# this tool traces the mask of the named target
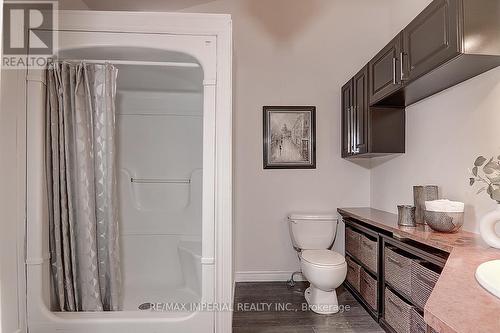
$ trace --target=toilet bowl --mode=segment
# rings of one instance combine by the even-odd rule
[[[334,242],[337,230],[338,221],[335,215],[301,214],[291,214],[288,218],[290,235],[292,240],[293,246],[299,253],[301,271],[303,275],[310,283],[310,287],[306,289],[304,296],[309,306],[310,310],[320,314],[331,314],[336,313],[340,310],[337,297],[336,290],[345,280],[347,273],[347,265],[344,256],[330,249]]]
[[[338,253],[330,250],[303,250],[300,255],[300,264],[301,270],[304,276],[310,283],[310,287],[306,289],[304,296],[311,310],[320,314],[331,314],[339,312],[339,307],[336,290],[345,280],[347,272],[347,265],[344,257]]]

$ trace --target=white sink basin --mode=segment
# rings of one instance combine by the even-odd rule
[[[488,291],[500,299],[500,260],[494,260],[492,261],[486,262],[482,264],[478,267],[476,271],[475,276],[480,285]]]

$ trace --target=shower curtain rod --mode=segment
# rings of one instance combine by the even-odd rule
[[[58,59],[59,61],[74,62],[82,62],[100,64],[104,64],[108,63],[116,65],[132,65],[155,66],[178,67],[187,67],[196,68],[201,66],[198,63],[180,62],[166,62],[144,61],[139,61],[117,60],[107,60],[85,59]]]

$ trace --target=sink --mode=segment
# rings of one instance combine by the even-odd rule
[[[475,276],[480,285],[495,296],[500,298],[500,260],[492,260],[494,261],[489,261],[479,265],[476,271]]]

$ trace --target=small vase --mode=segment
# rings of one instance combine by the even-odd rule
[[[496,227],[500,222],[500,202],[498,202],[497,209],[487,214],[481,219],[480,224],[480,234],[483,239],[489,246],[500,249],[500,235],[496,231]]]

